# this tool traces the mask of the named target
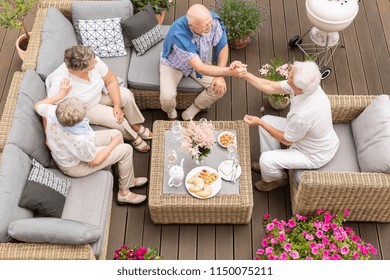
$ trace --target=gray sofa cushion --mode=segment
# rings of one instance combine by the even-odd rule
[[[130,60],[131,51],[130,48],[126,48],[127,54],[125,57],[123,57],[101,58],[104,63],[106,63],[109,69],[120,78],[123,79],[124,84],[120,86],[128,87],[127,86],[127,78]]]
[[[12,125],[7,141],[7,143],[12,143],[18,146],[26,153],[34,158],[39,162],[46,167],[49,166],[51,158],[50,152],[46,145],[46,139],[41,118],[35,111],[34,107],[36,102],[46,98],[46,89],[44,83],[34,70],[27,70],[25,73],[20,86],[19,95]]]
[[[11,222],[21,219],[33,218],[33,211],[18,206],[18,202],[22,192],[30,170],[31,162],[27,154],[25,154],[18,146],[11,144],[6,144],[3,151],[0,169],[0,242],[7,242],[11,240],[11,238],[8,233],[8,227]]]
[[[67,194],[71,185],[71,179],[63,179],[58,177],[48,170],[46,169],[34,159],[32,161],[32,167],[19,202],[19,206],[31,209],[40,213],[41,215],[49,217],[61,217]]]
[[[129,0],[121,0],[117,1],[72,1],[72,19],[75,31],[76,31],[77,41],[81,44],[82,42],[80,34],[79,23],[78,21],[81,19],[86,20],[93,20],[109,18],[117,17],[121,17],[122,21],[126,19],[133,15],[133,6]],[[129,38],[124,35],[124,42],[126,47],[131,46]]]
[[[42,38],[37,61],[37,65],[36,72],[44,79],[60,65],[64,62],[64,52],[66,48],[77,44],[76,34],[70,21],[58,10],[52,7],[48,8],[44,24],[42,28]]]
[[[78,221],[94,225],[99,228],[101,238],[96,242],[91,245],[97,259],[100,255],[104,240],[105,232],[110,213],[111,207],[112,196],[113,178],[111,173],[106,171],[99,171],[85,177],[79,178],[72,178],[72,186],[69,191],[67,197],[61,218]],[[62,174],[60,170],[50,170],[58,176],[65,178],[66,176]]]
[[[354,141],[351,127],[351,123],[339,123],[334,125],[334,129],[339,138],[340,144],[338,149],[335,155],[330,162],[321,168],[320,168],[315,171],[328,171],[351,172],[360,172],[357,156],[356,149]],[[298,186],[302,174],[305,170],[294,170],[294,176],[295,182]]]
[[[390,100],[388,95],[380,95],[368,105],[364,111],[355,119],[352,122],[352,129],[356,145],[359,164],[362,172],[379,172],[390,173]]]
[[[34,218],[30,219],[24,219],[15,221],[9,225],[8,232],[14,239],[25,242],[34,243],[70,244],[86,244],[96,242],[100,237],[100,231],[97,226],[81,222],[57,218]]]
[[[163,41],[162,41],[155,45],[142,56],[137,56],[137,52],[133,49],[131,55],[131,62],[129,66],[128,79],[128,84],[129,88],[144,90],[160,91],[160,73],[159,69],[160,59],[160,55],[162,51]],[[178,86],[178,92],[191,92],[200,93],[204,88],[198,83],[190,77],[182,78]],[[161,30],[165,33],[169,32],[168,31],[170,26],[163,25]]]

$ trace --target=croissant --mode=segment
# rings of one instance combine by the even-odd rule
[[[200,191],[196,192],[197,195],[203,198],[209,197],[212,193],[212,191],[213,191],[211,186],[207,184],[205,186],[204,184],[204,189]]]

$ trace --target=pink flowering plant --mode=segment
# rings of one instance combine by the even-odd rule
[[[193,159],[196,159],[200,161],[211,153],[211,149],[215,142],[214,135],[214,127],[211,121],[195,122],[191,120],[187,123],[187,127],[183,130],[181,135],[182,139],[182,143],[180,149],[184,152],[191,155]]]
[[[126,246],[122,246],[117,250],[115,250],[114,259],[115,260],[161,260],[162,258],[163,257],[158,255],[158,250],[154,248],[150,247],[145,247],[137,246],[133,248],[130,248]]]
[[[293,259],[316,260],[364,260],[369,259],[371,254],[376,254],[377,250],[369,243],[365,243],[351,228],[341,226],[348,214],[348,210],[336,215],[331,215],[329,211],[318,210],[316,216],[310,219],[299,214],[287,221],[274,219],[267,213],[264,217],[264,225],[266,233],[261,244],[262,248],[258,249],[255,259],[270,260],[289,260]]]

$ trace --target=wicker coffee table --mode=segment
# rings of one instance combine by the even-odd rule
[[[153,136],[151,162],[150,182],[149,193],[149,206],[152,222],[159,224],[168,224],[172,223],[181,224],[244,224],[250,221],[252,214],[253,202],[252,183],[250,167],[250,157],[249,130],[243,121],[218,121],[212,122],[217,130],[235,130],[237,134],[238,151],[242,172],[240,177],[239,194],[218,194],[211,198],[203,200],[195,198],[189,194],[163,194],[163,185],[164,163],[165,159],[164,152],[164,132],[171,129],[171,122],[167,121],[156,121],[153,125]]]

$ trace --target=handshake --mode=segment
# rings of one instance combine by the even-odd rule
[[[234,61],[230,64],[229,68],[232,72],[233,70],[232,76],[242,78],[243,76],[244,78],[247,73],[247,65],[242,63],[241,61]]]

